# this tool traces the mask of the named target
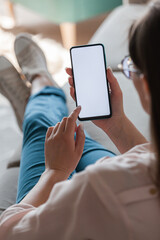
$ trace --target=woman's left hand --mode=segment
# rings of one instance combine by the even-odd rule
[[[80,159],[83,152],[84,145],[85,139],[85,135],[81,125],[80,124],[77,128],[76,121],[77,119],[81,109],[81,107],[77,107],[71,114],[69,117],[65,117],[61,122],[57,123],[54,127],[50,127],[47,132],[46,136],[45,145],[45,158],[46,170],[53,170],[62,174],[66,175],[67,178],[72,172],[73,172],[77,165]],[[74,138],[74,134],[76,131],[76,141]]]

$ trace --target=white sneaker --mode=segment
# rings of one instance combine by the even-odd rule
[[[25,75],[26,79],[30,82],[32,82],[32,81],[36,75],[40,75],[45,76],[49,79],[54,86],[58,87],[58,86],[54,81],[51,75],[48,71],[46,59],[44,54],[40,47],[32,40],[31,35],[30,35],[26,33],[21,33],[16,37],[14,45],[15,54],[20,67],[22,69],[22,73]]]
[[[3,56],[0,56],[0,93],[4,95],[10,102],[14,110],[18,124],[21,130],[22,130],[22,126],[24,115],[25,109],[28,99],[30,95],[30,89],[21,78],[20,75],[13,65],[12,65],[8,59]]]

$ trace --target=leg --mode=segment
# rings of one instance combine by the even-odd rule
[[[99,159],[107,156],[108,157],[114,157],[115,155],[114,153],[110,151],[105,148],[100,144],[94,140],[90,138],[90,136],[85,132],[86,137],[85,142],[83,153],[80,161],[76,169],[77,172],[83,171],[86,167],[90,165],[95,163]]]
[[[57,85],[54,81],[51,75],[48,71],[47,64],[44,54],[37,44],[33,41],[30,35],[26,34],[21,34],[16,37],[14,46],[15,54],[20,67],[21,67],[22,72],[31,85],[31,96],[27,105],[24,118],[23,127],[23,132],[24,134],[20,168],[20,172],[18,184],[17,202],[21,201],[21,200],[34,186],[38,181],[41,175],[45,168],[45,162],[44,145],[46,132],[49,126],[53,126],[63,118],[63,117],[68,115],[68,112],[65,101],[65,96],[63,92]]]
[[[24,197],[35,185],[38,181],[45,168],[44,144],[46,132],[49,126],[53,126],[63,118],[63,117],[68,115],[68,112],[65,101],[65,96],[62,90],[54,87],[48,86],[44,87],[42,84],[41,90],[37,93],[35,93],[35,84],[33,84],[32,90],[35,94],[31,96],[27,105],[25,113],[23,127],[24,135],[22,152],[21,159],[19,179],[18,188],[17,198],[17,202],[20,202]],[[39,83],[39,88],[41,85]],[[37,89],[37,83],[36,86]]]
[[[63,23],[61,24],[60,25],[60,29],[62,37],[62,41],[65,48],[68,49],[72,46],[76,45],[76,24],[72,23]]]

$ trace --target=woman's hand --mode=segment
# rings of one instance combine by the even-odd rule
[[[81,157],[83,150],[84,146],[85,138],[84,132],[80,124],[77,128],[76,121],[81,109],[80,107],[77,107],[68,118],[65,118],[55,126],[49,128],[46,134],[45,147],[45,162],[46,168],[40,178],[38,182],[32,189],[25,197],[21,202],[32,205],[36,207],[41,205],[46,202],[55,184],[62,181],[66,180],[76,167]],[[76,131],[76,140],[74,140],[74,134]]]
[[[107,119],[97,120],[93,120],[92,122],[99,127],[109,135],[113,135],[113,134],[121,129],[121,125],[123,124],[125,116],[123,108],[123,95],[120,87],[117,80],[114,76],[111,69],[109,67],[107,70],[107,77],[110,85],[111,95],[110,93],[111,101],[112,113],[112,117]],[[68,80],[70,85],[70,93],[71,97],[75,100],[75,91],[73,83],[73,79],[72,70],[71,68],[66,68],[66,71],[69,76]]]
[[[54,127],[50,127],[47,132],[46,136],[45,145],[46,170],[53,170],[62,174],[69,176],[76,167],[80,159],[83,152],[84,145],[85,139],[85,135],[81,125],[80,124],[77,128],[76,121],[77,119],[81,109],[81,107],[77,107],[71,114],[69,117],[65,117],[61,122],[57,123]],[[74,134],[76,131],[76,141],[74,138]]]
[[[110,86],[111,93],[110,98],[111,96],[112,117],[107,119],[100,120],[96,120],[92,121],[92,122],[103,130],[110,138],[116,146],[121,153],[123,153],[127,151],[133,147],[139,144],[145,143],[147,142],[143,135],[139,132],[136,128],[126,116],[124,112],[123,105],[123,95],[117,80],[114,76],[111,69],[109,67],[107,70],[107,76]],[[66,71],[69,75],[70,93],[71,97],[75,100],[75,92],[73,82],[72,68],[67,68]]]

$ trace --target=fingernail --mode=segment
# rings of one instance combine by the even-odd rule
[[[81,107],[80,105],[78,106],[77,107],[78,110],[82,108]]]

